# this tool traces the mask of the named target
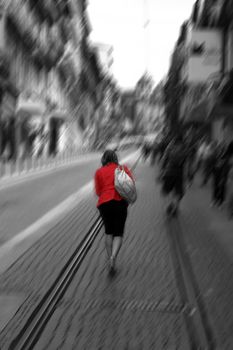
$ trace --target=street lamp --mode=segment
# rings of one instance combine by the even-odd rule
[[[143,22],[144,35],[144,39],[145,49],[144,47],[145,55],[145,72],[148,72],[149,60],[149,26],[150,22],[149,15],[149,5],[148,0],[143,0],[143,15],[144,13]]]

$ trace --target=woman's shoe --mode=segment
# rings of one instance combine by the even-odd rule
[[[178,207],[176,206],[174,206],[172,212],[172,216],[177,217],[178,213]]]
[[[109,266],[109,271],[110,273],[114,273],[116,269],[115,268],[115,258],[114,257],[110,257]]]
[[[211,208],[213,208],[217,206],[217,202],[216,201],[212,201],[210,205]]]
[[[168,216],[172,215],[173,209],[173,204],[169,204],[167,208],[166,209],[166,213]]]

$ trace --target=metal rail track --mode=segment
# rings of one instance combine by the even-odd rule
[[[171,218],[166,221],[167,227],[167,234],[169,242],[171,255],[178,289],[180,295],[181,301],[184,306],[184,313],[183,313],[190,344],[191,350],[216,350],[216,343],[211,325],[210,324],[205,305],[203,301],[195,275],[193,271],[191,261],[185,245],[182,229],[178,218]]]
[[[38,341],[42,333],[55,310],[58,303],[64,295],[73,279],[82,262],[90,249],[103,225],[102,221],[100,217],[96,217],[96,219],[67,262],[60,272],[58,276],[49,289],[32,312],[25,324],[16,337],[12,341],[9,346],[9,350],[32,350]],[[75,219],[75,209],[73,209],[68,218],[58,225],[64,227],[66,223],[71,228]],[[140,155],[132,167],[131,170],[135,169],[142,155]]]
[[[63,296],[71,282],[79,267],[93,243],[95,239],[102,227],[102,220],[98,217],[76,249],[63,268],[53,284],[33,311],[23,328],[17,336],[11,343],[8,350],[15,350],[13,349],[22,350],[33,349],[34,345],[36,344],[46,325],[55,310],[57,304]]]

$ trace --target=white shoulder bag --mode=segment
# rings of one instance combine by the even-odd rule
[[[115,174],[114,181],[115,188],[119,195],[129,203],[132,204],[136,201],[137,197],[137,193],[135,183],[132,179],[125,171],[123,167],[119,165],[115,170]]]

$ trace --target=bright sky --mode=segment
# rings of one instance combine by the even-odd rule
[[[91,40],[97,42],[105,43],[113,45],[114,50],[113,54],[114,62],[112,68],[113,74],[121,87],[126,88],[133,87],[146,70],[153,76],[155,83],[159,82],[166,74],[169,66],[170,56],[178,36],[180,27],[185,20],[189,18],[194,4],[195,0],[89,0],[89,16],[92,28]],[[143,25],[146,21],[146,18],[150,20],[146,30]]]

